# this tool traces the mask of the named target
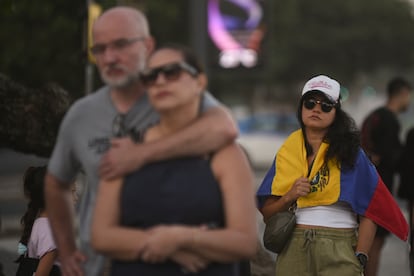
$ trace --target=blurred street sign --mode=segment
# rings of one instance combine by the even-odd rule
[[[217,0],[208,0],[207,10],[208,16],[208,32],[211,39],[214,44],[219,51],[218,59],[217,61],[220,67],[225,68],[235,68],[241,66],[247,68],[251,68],[257,65],[262,42],[265,33],[264,14],[264,2],[260,0],[229,0],[225,1]]]
[[[92,2],[88,5],[88,41],[87,46],[88,50],[88,58],[89,62],[94,63],[96,62],[95,58],[91,52],[90,49],[91,48],[93,44],[92,33],[92,29],[94,21],[98,18],[102,11],[102,9],[100,5]]]

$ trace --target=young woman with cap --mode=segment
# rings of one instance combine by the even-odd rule
[[[373,166],[360,147],[359,133],[353,120],[341,109],[340,94],[340,83],[326,76],[320,75],[309,80],[304,86],[297,113],[301,128],[290,135],[276,155],[275,160],[258,191],[259,208],[265,220],[274,214],[287,209],[293,204],[297,204],[296,219],[296,226],[291,239],[277,258],[276,271],[277,276],[290,275],[361,275],[368,258],[367,254],[374,238],[377,224],[387,228],[403,240],[407,239],[408,227],[403,215]]]

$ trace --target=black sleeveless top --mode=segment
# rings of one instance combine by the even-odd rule
[[[143,229],[162,224],[178,224],[198,226],[205,224],[224,227],[224,212],[221,191],[219,185],[215,179],[210,166],[209,160],[199,157],[184,158],[168,160],[150,164],[136,171],[125,178],[121,194],[120,205],[120,215],[121,225]],[[157,276],[166,275],[164,276],[186,275],[178,264],[170,261],[160,264],[150,264],[139,261],[133,262],[112,261],[112,276],[140,275]],[[195,275],[228,276],[239,275],[237,264],[227,264],[211,263],[206,269]]]

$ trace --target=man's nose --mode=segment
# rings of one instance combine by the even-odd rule
[[[112,63],[118,59],[118,52],[116,50],[109,46],[108,45],[102,54],[102,56],[103,60],[107,63]]]

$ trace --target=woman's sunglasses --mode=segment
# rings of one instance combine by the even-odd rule
[[[177,62],[179,63],[174,63],[150,69],[145,70],[141,73],[140,78],[142,82],[145,86],[150,86],[154,85],[160,73],[162,73],[164,77],[167,81],[174,81],[180,78],[182,72],[186,72],[190,74],[190,75],[194,77],[198,75],[198,71],[190,65],[184,62]]]
[[[304,107],[309,110],[311,110],[317,105],[315,104],[320,104],[321,106],[321,110],[326,113],[329,113],[332,109],[332,108],[336,107],[336,104],[332,103],[324,102],[326,101],[321,101],[310,98],[311,99],[305,99],[303,103]]]

